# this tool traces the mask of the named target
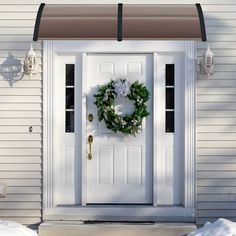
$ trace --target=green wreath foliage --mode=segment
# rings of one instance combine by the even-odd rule
[[[114,101],[117,96],[114,86],[114,82],[119,80],[112,80],[106,84],[99,87],[97,94],[94,95],[95,99],[94,103],[97,107],[98,111],[98,115],[99,121],[104,121],[107,128],[111,130],[115,133],[120,132],[124,134],[128,134],[134,136],[141,131],[142,127],[142,122],[143,118],[149,115],[146,104],[149,99],[149,92],[145,86],[137,81],[131,84],[130,83],[129,92],[126,97],[134,102],[135,109],[133,113],[130,115],[121,116],[116,113],[114,107]],[[126,82],[126,79],[122,79],[121,82]]]

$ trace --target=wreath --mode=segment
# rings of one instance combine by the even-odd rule
[[[149,92],[145,86],[137,81],[131,84],[125,79],[120,79],[116,80],[112,80],[108,83],[99,87],[97,94],[94,95],[95,99],[94,103],[97,107],[98,111],[98,117],[99,121],[104,121],[107,128],[111,130],[115,133],[120,132],[124,134],[128,134],[134,136],[141,131],[142,127],[142,122],[143,118],[149,115],[146,104],[149,99]],[[114,100],[118,97],[124,97],[130,100],[134,101],[134,112],[130,115],[124,115],[124,116],[117,114],[114,108]]]

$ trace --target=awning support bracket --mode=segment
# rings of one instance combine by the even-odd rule
[[[196,7],[198,12],[200,25],[202,40],[203,42],[207,41],[205,26],[204,18],[202,10],[200,3],[196,3]]]
[[[122,3],[118,3],[118,8],[117,23],[117,41],[122,41],[122,26],[123,10],[123,5]]]
[[[35,23],[33,38],[33,41],[37,41],[38,39],[39,29],[42,15],[44,7],[45,7],[45,3],[41,3],[38,11]]]

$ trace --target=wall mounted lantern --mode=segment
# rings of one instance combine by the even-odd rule
[[[37,62],[36,58],[36,54],[34,50],[33,49],[32,42],[31,45],[30,49],[26,54],[26,56],[24,60],[24,73],[25,75],[29,75],[31,77],[32,74],[35,73],[36,73]]]
[[[203,58],[200,63],[200,70],[202,74],[207,74],[208,77],[212,74],[214,73],[214,68],[215,64],[214,59],[214,55],[212,51],[210,49],[209,44],[206,52]]]

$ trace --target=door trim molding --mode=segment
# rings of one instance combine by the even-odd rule
[[[174,221],[193,222],[195,219],[195,195],[196,173],[195,169],[196,143],[196,118],[195,67],[195,43],[192,41],[125,41],[121,42],[101,40],[99,41],[86,40],[76,41],[57,41],[47,40],[43,42],[43,220],[50,220],[64,219],[83,220],[90,219],[97,220],[102,220],[111,219],[112,215],[110,215],[111,210],[105,209],[113,209],[113,212],[121,212],[119,213],[114,213],[114,219],[119,220],[124,216],[124,209],[129,215],[131,220],[147,221],[152,219],[155,220]],[[53,81],[55,66],[55,59],[57,55],[82,55],[83,58],[85,52],[90,53],[154,53],[159,52],[166,53],[185,52],[185,89],[185,118],[185,134],[184,167],[184,207],[167,207],[149,206],[145,207],[141,206],[131,207],[115,207],[117,211],[112,207],[101,207],[83,206],[85,202],[85,196],[82,196],[82,205],[75,207],[63,207],[55,206],[53,195],[54,185],[53,174],[54,170],[53,149],[53,126],[52,122],[53,112],[53,99],[51,95],[53,94]],[[137,209],[144,210],[144,215],[137,217]],[[155,177],[154,181],[155,187],[158,181]],[[99,212],[104,212],[104,215],[98,215]],[[154,202],[155,202],[158,196],[154,196]]]

